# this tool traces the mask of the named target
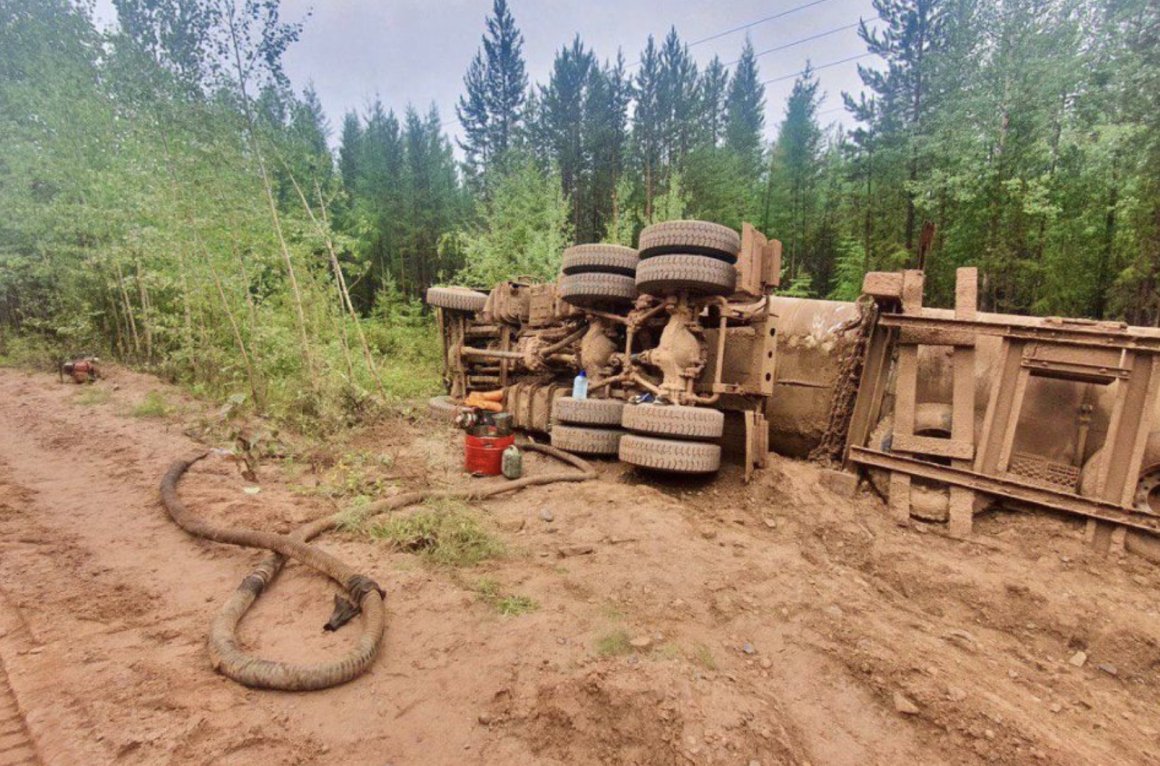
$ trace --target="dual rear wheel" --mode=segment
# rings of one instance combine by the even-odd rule
[[[676,473],[695,474],[711,473],[719,470],[721,459],[721,446],[711,441],[720,438],[723,432],[724,414],[716,409],[673,405],[641,404],[625,406],[621,425],[630,432],[620,442],[619,457],[621,461],[643,468]]]
[[[716,409],[669,405],[646,404],[629,405],[619,400],[605,399],[578,400],[565,396],[557,400],[553,409],[552,446],[571,452],[589,455],[617,456],[624,462],[644,468],[675,473],[698,474],[715,472],[720,468],[721,446],[713,441],[720,438],[723,432],[724,414]]]

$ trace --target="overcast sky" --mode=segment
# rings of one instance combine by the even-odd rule
[[[344,113],[351,108],[362,112],[376,96],[399,113],[409,102],[424,112],[432,102],[438,107],[448,132],[454,136],[461,132],[453,111],[467,67],[478,47],[493,0],[283,0],[283,19],[306,21],[301,40],[287,52],[287,71],[298,91],[312,81],[326,109],[334,141]],[[874,17],[870,0],[544,0],[508,0],[524,39],[528,74],[533,82],[546,82],[555,52],[578,34],[602,61],[622,50],[630,66],[636,62],[649,34],[661,39],[672,25],[688,44],[813,1],[811,7],[690,47],[700,65],[716,54],[726,63],[736,60],[747,34],[759,52]],[[866,52],[853,27],[758,58],[763,81],[795,74],[810,60],[815,68]],[[822,124],[848,119],[840,108],[842,90],[860,89],[855,60],[821,70],[818,75],[827,98],[820,109]],[[793,76],[766,85],[766,133],[771,139],[784,114],[785,100],[793,85]],[[110,5],[110,0],[98,0],[98,15]]]

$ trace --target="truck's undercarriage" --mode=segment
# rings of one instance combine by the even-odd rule
[[[673,221],[645,228],[637,250],[613,245],[582,245],[565,250],[556,283],[514,279],[484,293],[462,288],[431,288],[427,301],[435,307],[444,346],[445,409],[473,391],[500,390],[517,428],[550,433],[553,445],[581,454],[614,456],[644,469],[701,474],[719,469],[723,447],[745,466],[745,476],[764,465],[768,451],[831,462],[835,486],[854,487],[861,473],[886,497],[896,518],[947,522],[953,534],[969,533],[973,515],[993,502],[1042,507],[1088,519],[1089,538],[1098,546],[1150,547],[1160,525],[1160,330],[1109,322],[986,314],[976,311],[976,270],[960,268],[954,310],[923,307],[923,272],[869,273],[856,303],[775,296],[780,272],[780,245],[746,224],[740,234],[709,222]],[[571,380],[582,370],[590,381],[588,399],[571,399]]]

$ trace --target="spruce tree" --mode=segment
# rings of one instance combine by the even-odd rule
[[[344,116],[339,138],[338,166],[342,179],[344,189],[350,194],[354,193],[358,181],[360,168],[359,157],[363,132],[361,122],[356,112],[348,111]]]
[[[806,71],[796,79],[786,106],[786,115],[780,127],[775,147],[766,200],[766,214],[774,227],[774,232],[783,242],[788,280],[796,281],[803,272],[812,271],[812,277],[827,277],[832,264],[806,263],[806,255],[809,250],[807,239],[817,211],[817,181],[821,169],[820,150],[822,135],[816,120],[819,84],[807,63]],[[827,286],[823,280],[819,287],[824,290]]]
[[[661,119],[662,153],[669,172],[680,170],[683,161],[696,142],[696,137],[701,130],[698,97],[698,72],[696,64],[685,45],[681,41],[675,29],[671,28],[660,50],[658,102]]]
[[[718,57],[714,56],[702,72],[698,85],[698,98],[703,128],[702,141],[710,146],[715,146],[724,139],[727,120],[729,73]]]
[[[490,119],[487,96],[488,84],[486,66],[482,53],[477,52],[471,62],[464,78],[465,94],[460,96],[456,109],[456,113],[465,137],[457,141],[465,156],[465,169],[468,180],[476,187],[480,187],[482,174],[491,161],[492,155],[489,139]]]
[[[652,221],[654,199],[660,192],[662,181],[661,157],[663,142],[663,120],[660,91],[661,87],[661,62],[654,38],[650,35],[641,56],[634,83],[635,105],[633,117],[632,138],[635,159],[641,178],[643,193],[643,213],[645,220]]]
[[[764,86],[760,81],[752,43],[747,39],[729,85],[725,126],[725,144],[740,160],[743,173],[748,174],[755,181],[762,165],[762,134],[764,127]]]
[[[858,70],[863,83],[873,94],[877,108],[873,115],[861,110],[851,97],[845,96],[847,105],[861,122],[874,117],[873,129],[893,144],[902,145],[907,179],[911,187],[917,181],[921,164],[919,138],[923,131],[926,102],[934,65],[931,57],[946,44],[946,0],[872,0],[883,29],[871,28],[863,19],[858,30],[869,51],[883,58],[888,65],[885,71],[859,65]],[[905,220],[903,236],[906,250],[916,253],[916,211],[913,191],[905,191]]]
[[[505,0],[494,0],[492,15],[486,21],[487,30],[482,39],[482,48],[473,59],[464,80],[466,94],[459,99],[457,114],[466,137],[460,144],[466,155],[469,176],[477,178],[494,163],[501,163],[519,130],[528,83],[522,51],[523,39]]]
[[[615,63],[606,62],[602,69],[593,68],[590,74],[584,109],[583,136],[584,153],[590,168],[587,197],[581,217],[576,226],[577,242],[595,241],[606,237],[617,213],[617,196],[624,165],[624,156],[627,140],[627,110],[631,95],[631,87],[625,73],[624,56],[618,52]]]
[[[539,87],[540,117],[539,131],[560,173],[563,194],[571,202],[573,227],[578,228],[585,191],[586,176],[590,174],[585,154],[583,140],[584,113],[590,74],[595,67],[595,57],[584,46],[578,35],[571,45],[563,48],[557,53],[548,85]]]

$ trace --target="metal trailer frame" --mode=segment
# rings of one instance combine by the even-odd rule
[[[862,291],[877,300],[880,310],[866,353],[858,396],[851,418],[843,464],[846,471],[875,468],[889,472],[889,507],[894,518],[903,524],[909,519],[911,479],[939,482],[949,487],[948,531],[957,537],[971,533],[973,515],[990,501],[1007,500],[1066,513],[1087,520],[1087,539],[1099,549],[1122,548],[1127,528],[1160,535],[1160,515],[1135,507],[1134,498],[1149,433],[1158,425],[1153,421],[1160,384],[1160,332],[1119,323],[1072,319],[981,316],[977,314],[977,269],[961,268],[956,273],[956,303],[953,315],[922,307],[924,276],[921,271],[867,274]],[[1080,490],[1080,468],[1013,451],[1028,384],[1032,376],[1108,386],[1113,404],[1101,462],[1095,481]],[[925,345],[953,347],[953,392],[951,438],[914,435],[918,348]],[[975,340],[983,334],[1002,337],[998,376],[991,381],[983,423],[976,433],[974,406]],[[890,394],[894,394],[894,431],[890,453],[868,446],[868,440]],[[892,358],[895,380],[892,392],[888,390]]]

